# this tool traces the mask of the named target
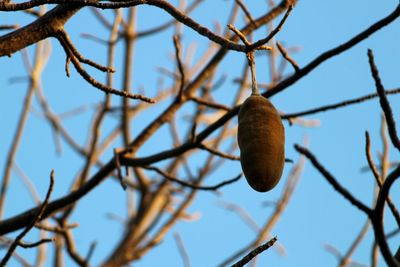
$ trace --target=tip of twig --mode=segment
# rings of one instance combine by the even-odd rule
[[[153,99],[149,98],[148,101],[144,101],[150,103],[150,104],[154,104],[158,102],[157,101]]]
[[[125,93],[125,95],[123,96],[125,96],[132,99],[136,99],[152,104],[156,103],[156,100],[153,99],[142,95],[140,94],[133,94]]]
[[[261,45],[261,46],[254,48],[257,50],[262,50],[260,51],[264,50],[268,50],[266,51],[272,50],[272,47],[270,46],[265,45]]]
[[[285,162],[288,163],[293,163],[294,162],[293,159],[287,158],[285,158]]]
[[[300,152],[304,150],[304,148],[298,144],[294,144],[294,147],[296,151]]]
[[[251,44],[247,39],[245,35],[238,29],[233,25],[232,24],[228,24],[227,26],[229,29],[230,30],[234,33],[239,37],[246,47],[250,46]]]

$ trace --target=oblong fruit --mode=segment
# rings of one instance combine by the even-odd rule
[[[240,109],[238,117],[238,143],[240,150],[240,161],[244,174],[249,185],[255,190],[261,192],[265,192],[271,190],[279,181],[282,175],[285,158],[284,153],[285,134],[283,125],[280,117],[277,111],[267,98],[259,95],[253,94],[243,103]]]

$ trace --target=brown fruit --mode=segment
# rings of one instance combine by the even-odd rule
[[[265,192],[271,190],[279,181],[281,177],[285,160],[284,153],[285,134],[283,125],[280,117],[277,111],[267,98],[253,93],[241,106],[238,117],[238,142],[240,150],[240,161],[244,174],[249,185],[255,190],[261,192]]]

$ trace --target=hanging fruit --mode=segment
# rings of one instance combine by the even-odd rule
[[[254,92],[250,97],[245,100],[240,109],[238,117],[238,142],[240,150],[240,161],[244,174],[249,185],[255,190],[261,192],[265,192],[270,190],[276,186],[282,175],[285,159],[284,152],[285,136],[284,127],[277,111],[268,99]]]

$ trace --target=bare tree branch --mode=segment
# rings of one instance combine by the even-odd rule
[[[237,181],[241,178],[242,175],[240,174],[231,179],[222,182],[216,185],[212,186],[200,186],[195,184],[189,183],[180,179],[176,178],[156,167],[152,166],[143,166],[141,167],[150,170],[152,170],[158,173],[168,180],[175,182],[183,186],[192,188],[193,189],[209,191],[214,191],[226,185],[228,185]]]
[[[292,66],[297,73],[300,69],[300,68],[296,62],[294,60],[288,53],[281,43],[277,42],[276,45],[282,55]]]
[[[335,190],[345,198],[353,205],[365,213],[368,217],[372,217],[372,210],[353,196],[349,191],[340,185],[335,177],[331,174],[322,166],[314,155],[307,149],[297,144],[294,147],[297,151],[308,158],[314,166],[324,177],[331,184]]]
[[[380,103],[383,111],[385,114],[389,135],[393,145],[400,151],[400,141],[397,135],[395,122],[393,118],[393,113],[390,106],[385,94],[385,90],[380,79],[378,70],[375,64],[373,55],[372,50],[369,49],[368,52],[369,61],[372,75],[375,81],[376,89],[378,93],[380,99]]]
[[[273,246],[277,239],[275,236],[274,238],[263,244],[254,249],[250,252],[244,257],[239,261],[232,265],[232,267],[241,267],[245,265],[249,262],[255,257],[259,254],[263,252]]]
[[[20,243],[23,237],[35,226],[36,222],[40,221],[49,202],[50,196],[53,190],[54,182],[54,171],[51,171],[50,178],[50,184],[45,198],[43,202],[40,206],[38,211],[34,218],[26,227],[16,238],[12,244],[10,246],[6,254],[3,258],[0,263],[0,266],[5,266],[12,255],[17,246],[21,244]]]
[[[174,238],[177,245],[178,249],[183,261],[183,266],[185,267],[189,267],[191,266],[189,257],[186,250],[182,239],[178,233],[174,233]]]
[[[336,109],[356,104],[359,104],[373,99],[379,96],[378,95],[377,93],[372,93],[367,95],[347,100],[339,102],[334,104],[326,105],[304,111],[293,113],[286,114],[282,115],[282,119],[288,119],[295,118],[303,116],[310,115],[318,113]],[[400,88],[396,88],[398,89],[385,90],[385,94],[387,95],[396,94],[400,93]]]

